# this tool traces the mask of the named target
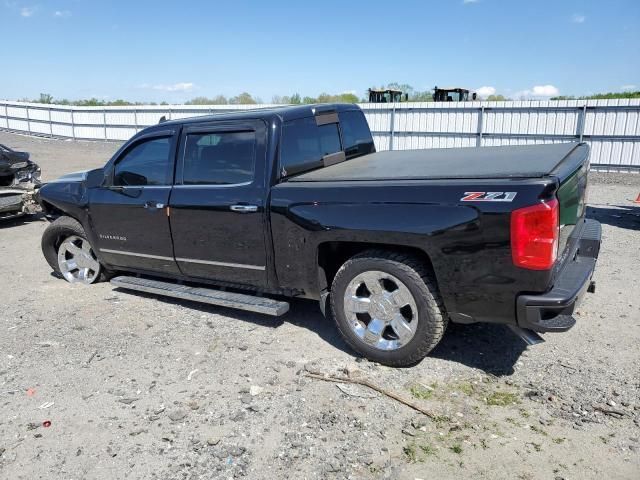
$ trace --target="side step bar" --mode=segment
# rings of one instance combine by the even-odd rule
[[[289,310],[289,303],[261,297],[206,288],[191,287],[168,282],[153,280],[130,276],[119,276],[111,279],[110,284],[120,288],[139,291],[192,301],[255,312],[273,316],[281,316]]]

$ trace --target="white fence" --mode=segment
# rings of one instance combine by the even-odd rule
[[[622,171],[640,170],[640,99],[621,99],[617,100],[432,103],[361,104],[374,136],[377,150],[551,143],[573,141],[585,141],[592,146],[591,163],[598,168]],[[259,107],[266,107],[270,105],[163,106],[77,107],[0,101],[0,129],[45,136],[93,140],[126,140],[143,128],[157,123],[162,116],[173,119]]]

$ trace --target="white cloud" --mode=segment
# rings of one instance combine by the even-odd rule
[[[581,24],[585,22],[587,17],[581,14],[573,14],[572,18],[571,16],[571,21],[574,23]]]
[[[620,87],[622,91],[623,90],[628,91],[632,90],[636,90],[638,88],[637,85],[631,84],[627,84],[629,85],[623,85]]]
[[[67,10],[63,10],[61,11],[59,10],[54,12],[53,16],[57,18],[67,18],[71,16],[71,12]]]
[[[548,84],[549,85],[541,85],[535,86],[530,89],[521,91],[517,93],[513,96],[517,98],[528,99],[543,99],[551,97],[558,96],[560,92],[558,88],[552,85]]]
[[[22,7],[20,10],[20,15],[27,18],[32,16],[36,13],[37,9],[37,7]]]
[[[489,86],[483,86],[479,88],[475,90],[475,91],[479,97],[484,98],[485,98],[491,95],[495,95],[496,91],[495,87]]]
[[[155,85],[145,84],[140,85],[139,88],[147,89],[151,89],[160,91],[171,92],[185,92],[193,90],[195,88],[195,84],[191,82],[181,82],[177,83],[168,85],[164,84],[159,84]]]

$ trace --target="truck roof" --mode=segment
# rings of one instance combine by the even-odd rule
[[[179,125],[211,121],[249,119],[263,119],[268,120],[274,117],[278,117],[282,122],[286,121],[312,116],[319,112],[336,112],[352,110],[357,110],[360,108],[355,104],[347,104],[336,103],[332,104],[309,104],[271,107],[240,110],[229,112],[224,112],[206,115],[166,121],[158,125],[164,127],[171,125]]]
[[[551,174],[577,147],[584,147],[584,155],[588,155],[588,148],[585,144],[567,143],[539,145],[466,148],[383,151],[363,156],[293,177],[289,181],[300,182],[388,180],[451,179],[522,178],[540,178]]]

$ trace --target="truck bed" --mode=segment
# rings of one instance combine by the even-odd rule
[[[470,148],[409,150],[378,152],[319,169],[291,178],[290,181],[300,182],[394,180],[447,179],[520,178],[539,178],[549,175],[581,144],[575,143],[561,143],[557,144]]]

